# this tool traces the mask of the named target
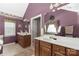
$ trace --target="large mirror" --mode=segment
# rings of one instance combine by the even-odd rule
[[[55,34],[55,35],[60,33],[61,31],[60,21],[55,19],[55,16],[51,15],[49,19],[45,24],[44,29],[45,27],[45,33],[48,34]]]
[[[74,30],[73,31],[74,27],[75,26],[71,25],[61,26],[60,22],[61,24],[60,20],[54,18],[56,17],[52,15],[48,18],[50,19],[47,21],[46,22],[44,25],[45,34],[51,34],[61,36],[73,37],[74,32],[73,34]]]

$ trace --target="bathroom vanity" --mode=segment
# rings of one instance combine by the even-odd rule
[[[31,45],[31,35],[29,34],[23,34],[21,33],[17,35],[17,43],[18,43],[24,48],[25,48]]]
[[[66,37],[51,35],[45,35],[35,38],[35,55],[38,56],[79,56],[79,38]]]

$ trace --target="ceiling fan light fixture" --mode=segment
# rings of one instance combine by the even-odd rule
[[[53,9],[52,12],[55,12],[57,10]]]
[[[57,8],[57,10],[60,10],[62,8]]]
[[[53,9],[53,7],[52,3],[51,3],[49,8],[52,9]]]
[[[60,4],[61,3],[58,3],[54,4],[54,7],[58,7]]]
[[[28,20],[26,19],[23,20],[24,22]]]

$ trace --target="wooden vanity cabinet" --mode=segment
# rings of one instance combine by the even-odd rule
[[[35,42],[35,56],[39,56],[40,54],[40,50],[39,52],[40,48],[40,41],[38,40],[33,41]]]
[[[72,48],[67,48],[66,51],[67,56],[79,56],[79,51],[78,50],[70,49]]]
[[[51,44],[43,41],[40,41],[40,56],[51,56]]]
[[[27,35],[21,36],[22,35],[17,35],[17,43],[18,43],[24,48],[25,48],[31,45],[31,35]]]
[[[51,50],[50,49],[46,47],[40,46],[40,56],[51,56]]]
[[[54,44],[53,44],[46,42],[38,40],[35,40],[35,55],[38,56],[79,56],[79,51],[74,49],[69,48],[62,46]]]
[[[65,56],[66,52],[65,51],[65,47],[53,44],[52,47],[53,47],[52,50],[52,55],[57,56]]]
[[[51,44],[49,43],[37,40],[35,40],[35,56],[51,56]]]
[[[26,36],[27,46],[29,46],[31,45],[31,35],[28,35]]]

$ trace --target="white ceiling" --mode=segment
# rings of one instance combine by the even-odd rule
[[[23,17],[27,8],[29,3],[0,3],[0,11],[2,11],[2,12],[14,15],[21,17]]]
[[[63,9],[71,11],[78,12],[79,14],[79,3],[71,3],[69,4],[64,6],[59,9]]]

